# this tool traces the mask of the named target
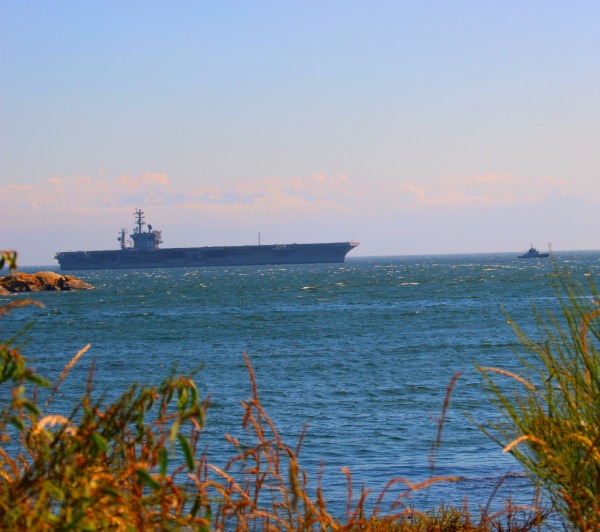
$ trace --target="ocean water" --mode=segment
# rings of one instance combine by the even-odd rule
[[[508,497],[524,505],[531,502],[533,488],[516,461],[480,432],[473,421],[484,423],[498,417],[483,390],[475,364],[517,370],[519,366],[512,349],[518,344],[504,312],[535,337],[532,306],[558,310],[550,279],[553,269],[551,260],[526,261],[509,254],[404,257],[348,258],[346,264],[70,272],[96,286],[91,291],[35,293],[35,298],[46,307],[18,309],[1,321],[2,340],[11,337],[35,321],[16,341],[40,373],[56,379],[68,361],[88,342],[92,346],[63,383],[54,409],[66,408],[85,391],[90,361],[95,360],[94,390],[110,401],[134,382],[156,384],[176,366],[182,373],[201,368],[196,378],[201,394],[212,396],[204,437],[211,461],[222,466],[233,453],[223,435],[243,436],[241,402],[252,394],[243,354],[247,353],[254,369],[262,402],[287,444],[294,447],[307,424],[299,461],[314,483],[321,471],[325,496],[334,511],[344,512],[347,488],[342,466],[351,470],[355,494],[364,486],[377,494],[392,477],[420,481],[432,475],[430,455],[448,385],[455,374],[461,373],[453,390],[433,474],[458,476],[458,482],[436,484],[406,502],[423,509],[443,502],[461,504],[467,496],[470,508],[501,508]],[[600,273],[600,252],[557,252],[556,263],[581,277],[588,272],[596,281]],[[4,303],[23,294],[0,298]],[[50,267],[26,268],[30,272]]]

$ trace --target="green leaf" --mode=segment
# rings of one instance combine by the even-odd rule
[[[195,499],[194,503],[190,511],[191,516],[194,517],[195,517],[197,513],[201,506],[201,501],[200,497],[196,496]]]
[[[210,504],[207,504],[206,506],[204,518],[209,524],[201,526],[200,531],[203,532],[211,532],[210,527],[210,525],[212,515],[211,508]]]
[[[38,417],[40,416],[40,412],[36,405],[35,405],[28,400],[26,400],[22,403],[25,409],[35,416]]]
[[[80,530],[94,530],[89,528],[89,524],[87,527],[82,523],[80,523],[81,520],[86,514],[85,510],[79,509],[72,518],[70,522],[65,526],[64,530],[70,530],[76,528]]]
[[[105,486],[102,490],[103,493],[110,496],[115,498],[119,498],[120,496],[120,494],[116,491],[110,488],[106,487]]]
[[[175,421],[172,426],[170,432],[170,438],[171,442],[174,442],[175,438],[177,435],[180,427],[180,423],[179,421]]]
[[[25,427],[23,423],[20,418],[15,417],[11,417],[9,422],[20,431],[24,431],[25,429]]]
[[[43,482],[43,487],[51,496],[59,501],[64,501],[66,499],[64,490],[61,487],[56,485],[49,480]]]
[[[2,376],[2,382],[10,380],[13,376],[15,372],[16,368],[14,364],[6,364],[3,369]]]
[[[160,483],[155,480],[146,470],[140,468],[136,469],[136,474],[140,480],[149,486],[153,490],[157,491],[161,489]]]
[[[194,382],[190,380],[189,386],[191,393],[191,398],[192,406],[194,406],[198,404],[199,396],[196,386]]]
[[[105,452],[108,451],[109,447],[108,443],[104,437],[97,433],[92,433],[93,445],[96,450],[103,451]]]
[[[17,270],[17,252],[12,250],[8,251],[4,251],[0,251],[0,269],[2,269],[6,263],[11,271]]]
[[[54,525],[58,525],[60,522],[60,518],[50,513],[45,513],[44,518],[48,523],[49,524]]]
[[[160,475],[164,477],[166,475],[168,460],[168,455],[167,451],[164,447],[160,449],[159,454],[159,467]]]
[[[187,438],[183,435],[179,433],[178,438],[182,448],[187,466],[190,471],[194,470],[195,462],[192,449],[190,444]]]
[[[188,394],[187,389],[183,388],[179,388],[178,393],[179,397],[178,398],[178,408],[180,412],[184,410],[187,404],[188,400]]]
[[[27,380],[32,383],[39,386],[44,387],[50,387],[50,383],[48,380],[41,376],[34,373],[33,373],[29,375],[28,374]]]

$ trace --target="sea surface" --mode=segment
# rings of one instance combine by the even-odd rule
[[[55,380],[68,362],[86,343],[92,345],[63,383],[54,409],[68,408],[85,391],[90,363],[95,360],[94,394],[113,400],[133,382],[157,384],[176,366],[181,373],[201,368],[196,378],[201,394],[212,396],[204,439],[211,462],[223,466],[234,452],[224,437],[226,433],[243,438],[241,402],[250,397],[251,387],[243,353],[250,357],[262,402],[287,444],[294,448],[306,424],[306,435],[298,458],[314,486],[319,474],[329,506],[341,516],[345,510],[347,486],[341,467],[349,467],[355,495],[364,486],[377,494],[392,477],[418,482],[436,474],[458,476],[457,482],[435,484],[405,502],[422,510],[443,503],[462,504],[466,496],[471,510],[478,513],[478,507],[502,508],[507,497],[522,505],[531,503],[534,491],[518,463],[476,427],[499,416],[485,394],[476,364],[514,371],[520,367],[513,350],[519,346],[506,314],[536,338],[532,306],[559,311],[551,281],[552,260],[519,260],[512,254],[348,258],[345,264],[164,269],[69,272],[96,286],[92,291],[35,293],[45,307],[17,309],[1,320],[2,341],[23,331],[17,342],[40,373]],[[584,274],[600,283],[600,252],[556,252],[556,264],[584,280]],[[431,452],[448,387],[458,372],[444,424],[440,446],[432,466]],[[55,267],[35,267],[23,271],[59,270]],[[2,303],[27,295],[1,297]]]

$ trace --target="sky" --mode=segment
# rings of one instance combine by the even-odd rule
[[[141,207],[153,228],[162,230],[163,247],[254,244],[269,243],[360,241],[350,256],[374,256],[525,251],[531,243],[543,250],[600,249],[600,31],[600,2],[539,0],[365,1],[304,0],[184,1],[76,1],[6,0],[0,3],[0,249],[18,250],[20,266],[53,264],[56,251],[118,249],[118,230],[133,227],[133,210]]]

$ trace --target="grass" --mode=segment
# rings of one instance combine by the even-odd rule
[[[482,429],[503,447],[503,452],[512,453],[522,464],[537,484],[549,493],[557,509],[571,525],[580,530],[600,530],[600,361],[597,345],[600,338],[600,300],[592,280],[585,286],[574,280],[568,271],[560,271],[555,267],[554,283],[559,303],[559,314],[534,310],[537,326],[536,338],[529,337],[511,321],[519,340],[519,350],[517,354],[522,370],[518,373],[511,373],[498,368],[480,367],[491,399],[501,413],[501,421]],[[516,387],[514,392],[506,392],[502,385],[502,379],[511,379]]]

